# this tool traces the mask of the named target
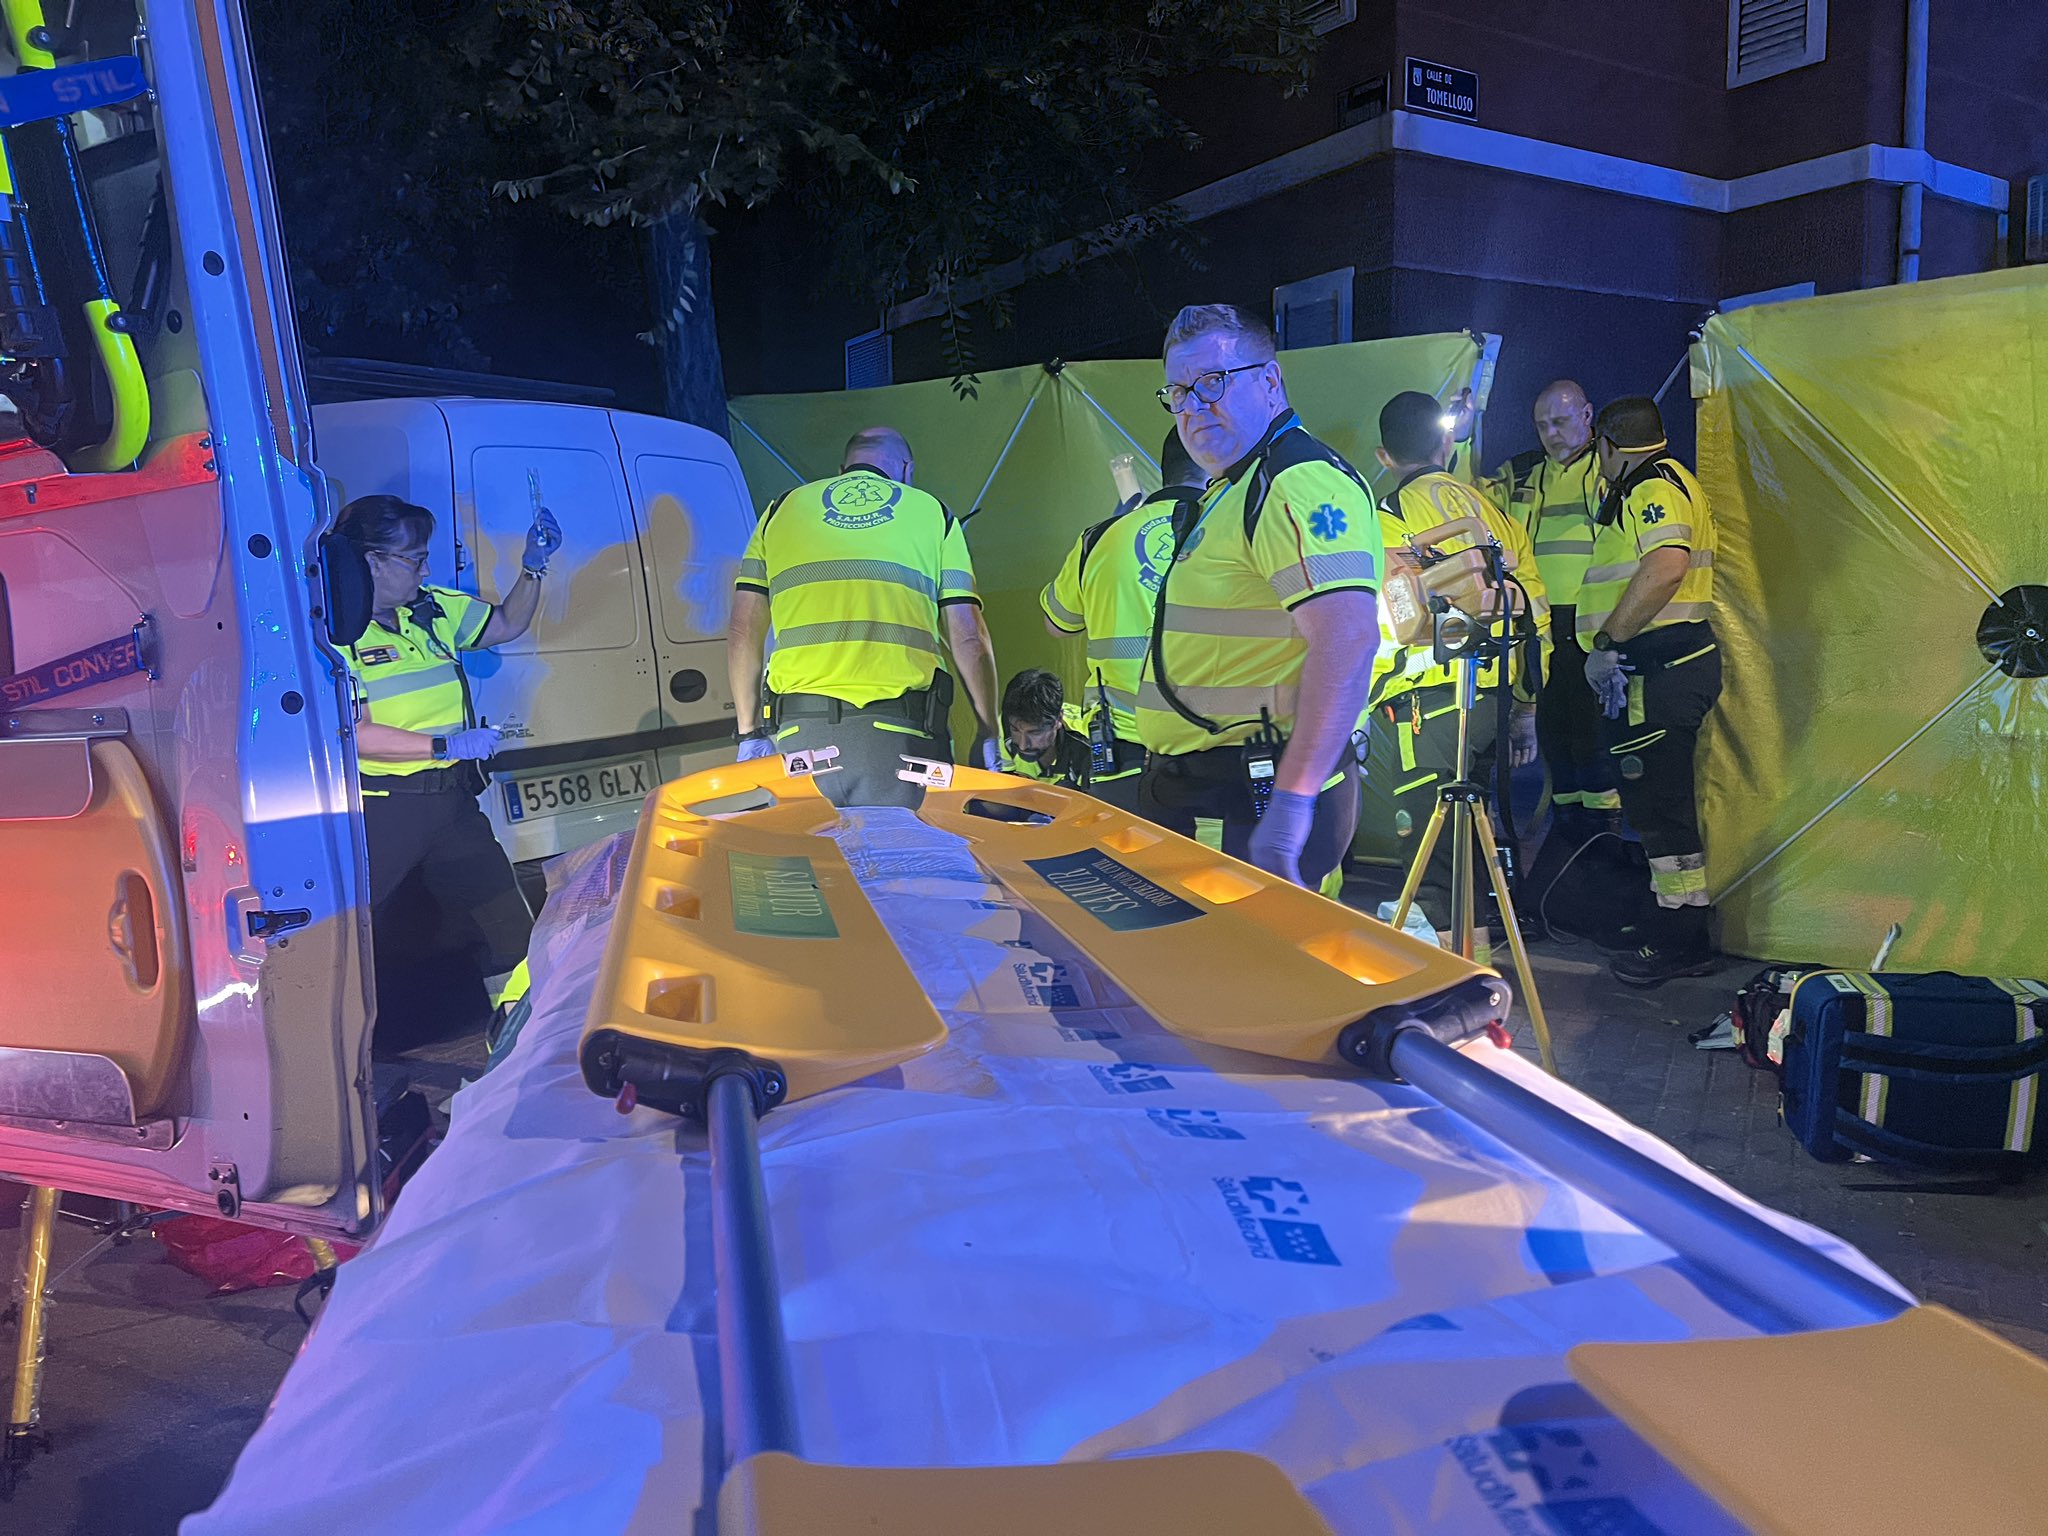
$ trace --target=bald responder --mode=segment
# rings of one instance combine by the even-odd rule
[[[537,512],[525,540],[521,577],[496,606],[454,589],[422,584],[435,518],[429,510],[388,494],[350,501],[337,521],[337,533],[364,554],[372,582],[372,622],[347,652],[365,704],[355,732],[369,862],[373,941],[384,930],[381,916],[399,886],[416,871],[445,913],[464,916],[474,925],[479,966],[494,1007],[508,1002],[522,980],[533,920],[510,863],[476,800],[487,782],[480,765],[496,753],[501,733],[476,717],[459,653],[502,645],[525,635],[534,619],[549,561],[563,539],[558,522],[547,508]]]
[[[1576,636],[1576,604],[1591,552],[1601,493],[1599,461],[1592,442],[1593,409],[1581,386],[1562,378],[1546,386],[1535,398],[1534,423],[1541,446],[1507,461],[1486,488],[1528,532],[1550,605],[1549,634],[1553,643],[1536,712],[1538,742],[1550,777],[1553,823],[1545,848],[1561,858],[1599,832],[1618,829],[1620,800],[1603,740],[1598,706],[1584,680],[1585,654]],[[1556,862],[1539,853],[1538,865]]]
[[[1490,531],[1527,598],[1526,616],[1516,626],[1530,636],[1539,635],[1548,609],[1545,586],[1526,531],[1487,496],[1446,470],[1454,427],[1437,399],[1410,390],[1392,398],[1381,410],[1379,460],[1397,479],[1379,504],[1382,538],[1389,549],[1458,518],[1476,518]],[[1455,778],[1459,729],[1458,673],[1452,664],[1436,661],[1431,639],[1401,648],[1385,635],[1371,693],[1373,715],[1368,775],[1375,809],[1389,808],[1397,826],[1418,838],[1443,787]],[[1514,653],[1505,675],[1498,658],[1479,668],[1478,693],[1468,724],[1468,779],[1491,788],[1496,776],[1500,687],[1511,688],[1509,766],[1535,761],[1536,739],[1534,676],[1526,646]],[[1451,919],[1451,839],[1442,837],[1422,878],[1417,899],[1428,921],[1441,926]],[[1431,546],[1449,555],[1474,546],[1468,536],[1433,540]]]
[[[1198,816],[1221,819],[1223,850],[1313,889],[1335,868],[1355,829],[1359,802],[1353,731],[1362,714],[1378,642],[1377,601],[1383,548],[1370,492],[1357,472],[1307,431],[1290,405],[1271,330],[1261,316],[1235,305],[1183,308],[1165,334],[1162,405],[1176,417],[1178,436],[1209,481],[1163,578],[1136,714],[1140,740],[1151,755],[1140,792],[1142,815],[1191,836]]]
[[[739,567],[729,628],[728,661],[742,761],[775,753],[833,750],[817,786],[834,804],[918,806],[924,789],[902,778],[907,758],[950,761],[951,655],[979,725],[973,760],[988,769],[998,767],[995,663],[961,526],[944,504],[911,484],[915,464],[907,440],[891,427],[870,427],[849,439],[838,475],[797,487],[769,505],[757,525]],[[772,701],[763,713],[763,661],[771,623],[777,640],[766,674]]]
[[[1162,574],[1174,555],[1175,519],[1196,502],[1206,479],[1172,429],[1161,447],[1162,488],[1081,533],[1039,599],[1048,630],[1059,636],[1086,634],[1087,679],[1076,709],[1090,738],[1093,766],[1088,792],[1123,809],[1136,811],[1145,754],[1139,743],[1136,719],[1137,700]]]
[[[1707,498],[1693,474],[1669,452],[1658,407],[1645,396],[1615,400],[1600,412],[1593,429],[1597,454],[1609,486],[1596,519],[1592,556],[1580,590],[1576,629],[1587,654],[1585,679],[1601,704],[1607,753],[1615,766],[1624,815],[1640,837],[1649,862],[1653,897],[1636,925],[1639,947],[1610,962],[1616,978],[1639,986],[1706,972],[1714,966],[1703,845],[1697,814],[1695,750],[1702,723],[1720,693],[1722,665],[1711,617],[1715,537]]]

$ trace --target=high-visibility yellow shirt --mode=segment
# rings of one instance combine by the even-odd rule
[[[1690,562],[1673,597],[1642,631],[1711,618],[1715,534],[1707,497],[1693,474],[1674,458],[1661,456],[1638,467],[1610,492],[1610,502],[1619,501],[1613,521],[1596,527],[1592,559],[1582,585],[1576,615],[1576,633],[1587,648],[1615,610],[1647,553],[1663,546],[1687,548]]]
[[[1307,649],[1290,611],[1329,592],[1379,590],[1383,552],[1377,515],[1365,483],[1340,456],[1309,434],[1291,411],[1275,421],[1258,447],[1206,489],[1162,591],[1162,636],[1147,658],[1136,711],[1139,741],[1153,753],[1182,754],[1243,742],[1259,729],[1263,710],[1285,732],[1296,716],[1298,684]],[[1206,719],[1215,729],[1186,719],[1166,696],[1168,685],[1187,710]]]
[[[1549,602],[1543,577],[1525,528],[1479,490],[1443,471],[1431,469],[1411,475],[1380,503],[1383,539],[1388,548],[1406,544],[1411,537],[1461,517],[1480,518],[1506,553],[1513,577],[1527,594],[1529,611],[1539,636],[1546,636]],[[1455,681],[1453,667],[1436,662],[1427,638],[1405,648],[1395,644],[1383,612],[1381,648],[1375,662],[1371,702],[1377,706],[1416,688],[1434,686]],[[1449,555],[1472,547],[1476,541],[1464,535],[1433,542],[1434,547]],[[1495,687],[1500,676],[1497,659],[1480,668],[1479,686]]]
[[[959,523],[938,499],[862,465],[794,489],[766,508],[744,552],[734,587],[768,596],[775,644],[768,666],[768,687],[778,695],[816,693],[860,707],[929,686],[945,665],[939,610],[954,603],[979,603],[968,548]]]
[[[1575,605],[1591,555],[1595,521],[1601,502],[1602,484],[1597,455],[1590,446],[1562,466],[1538,449],[1508,461],[1483,488],[1528,532],[1550,603],[1562,606]]]
[[[1047,763],[1013,754],[1006,736],[1000,745],[1003,771],[1035,780],[1051,780],[1075,788],[1086,775],[1091,759],[1090,731],[1100,706],[1082,706],[1069,702],[1062,705],[1062,725]]]
[[[1053,580],[1041,591],[1040,606],[1053,625],[1068,633],[1086,633],[1087,674],[1083,692],[1090,705],[1107,699],[1115,735],[1126,741],[1137,741],[1137,701],[1162,574],[1174,555],[1174,513],[1198,494],[1187,487],[1168,487],[1149,496],[1134,509],[1088,528],[1073,544]]]
[[[423,619],[410,606],[397,609],[395,630],[374,620],[348,651],[349,665],[361,688],[369,719],[378,724],[434,735],[454,734],[469,726],[466,690],[456,653],[475,647],[493,612],[492,605],[464,592],[424,585],[420,595],[438,605],[440,613]],[[359,760],[359,772],[367,778],[404,776],[447,765],[436,761],[390,762]]]

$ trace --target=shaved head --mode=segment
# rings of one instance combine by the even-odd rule
[[[888,426],[871,426],[858,431],[849,439],[842,457],[842,468],[849,468],[856,464],[865,464],[882,472],[886,477],[906,483],[910,481],[914,463],[910,447],[904,434]]]
[[[1558,379],[1545,386],[1536,397],[1533,411],[1534,423],[1544,451],[1556,463],[1563,464],[1577,457],[1592,440],[1593,410],[1587,395],[1578,383],[1569,379]]]

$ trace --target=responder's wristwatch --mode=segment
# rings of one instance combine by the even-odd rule
[[[432,758],[436,761],[448,761],[448,737],[439,735],[430,737],[430,749]]]
[[[737,733],[737,740],[741,742],[752,740],[772,740],[772,732],[764,726],[747,731]]]
[[[1618,649],[1617,644],[1607,630],[1603,629],[1597,631],[1593,639],[1592,648],[1596,651],[1614,651]]]

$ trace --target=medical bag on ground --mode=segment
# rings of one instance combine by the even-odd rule
[[[2048,1134],[2036,1134],[2048,1053],[2048,988],[2038,981],[1960,976],[1951,973],[1875,975],[1823,969],[1798,978],[1792,989],[1782,1055],[1782,1120],[1810,1154],[1823,1161],[1845,1161],[1857,1155],[1925,1167],[2014,1166],[2048,1157]]]
[[[1736,994],[1730,1010],[1739,1056],[1750,1067],[1775,1073],[1782,1072],[1784,1043],[1790,1026],[1791,992],[1801,979],[1823,968],[1807,966],[1770,966],[1759,971]]]

